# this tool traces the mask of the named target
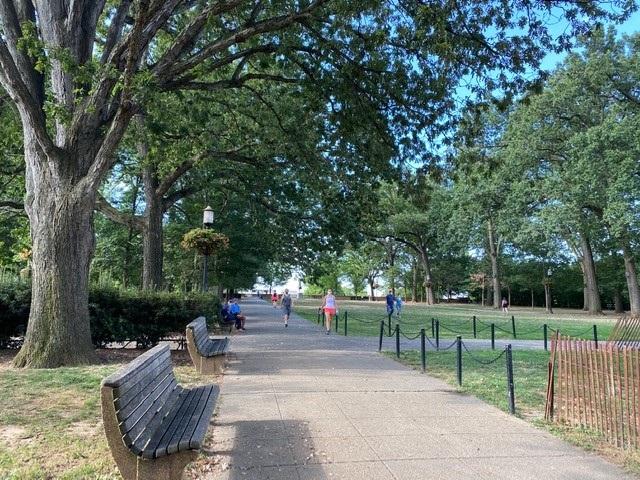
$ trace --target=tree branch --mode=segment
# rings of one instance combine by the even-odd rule
[[[312,12],[320,7],[329,0],[315,0],[303,9],[288,15],[284,15],[273,17],[247,25],[233,31],[227,36],[207,45],[199,52],[189,58],[175,64],[164,72],[156,70],[156,73],[165,81],[178,76],[189,70],[194,68],[213,56],[233,46],[241,43],[260,34],[280,30],[310,16]]]
[[[5,42],[0,37],[0,82],[17,106],[22,118],[24,127],[28,125],[31,129],[42,151],[51,159],[58,157],[59,149],[56,147],[46,131],[46,121],[42,110],[27,88],[13,60]]]
[[[102,195],[98,194],[96,201],[96,210],[102,213],[110,220],[114,222],[131,228],[138,231],[143,232],[145,225],[143,220],[141,217],[124,213],[112,206]]]
[[[24,203],[20,201],[16,200],[6,199],[7,200],[0,199],[0,210],[4,210],[24,214],[26,217],[26,213],[24,207]]]

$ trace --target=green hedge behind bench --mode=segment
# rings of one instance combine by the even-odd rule
[[[219,303],[213,294],[161,292],[147,292],[99,287],[92,287],[90,291],[89,307],[90,311],[92,338],[96,347],[103,347],[112,342],[135,341],[143,346],[151,346],[161,338],[174,333],[184,335],[185,327],[190,321],[201,315],[213,320],[218,317]],[[22,335],[27,325],[31,292],[30,284],[22,282],[2,282],[0,286],[0,346],[5,346],[7,338]]]

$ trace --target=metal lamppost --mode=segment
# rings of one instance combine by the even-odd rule
[[[212,228],[214,220],[214,210],[208,205],[203,212],[203,229]],[[205,292],[208,290],[208,254],[203,255],[203,268],[202,287],[202,291]]]
[[[544,281],[545,298],[546,312],[551,314],[553,313],[552,306],[551,285],[552,287],[552,271],[550,267],[546,273]]]

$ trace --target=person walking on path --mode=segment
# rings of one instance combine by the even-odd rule
[[[330,334],[333,317],[337,314],[337,305],[335,297],[333,294],[332,289],[329,289],[326,296],[323,299],[323,309],[325,316],[325,320],[326,334],[329,335]]]
[[[392,315],[394,311],[394,307],[395,299],[392,289],[389,289],[389,291],[386,297],[386,305],[387,313],[388,315]]]
[[[272,294],[271,298],[273,307],[276,308],[277,308],[278,296],[276,291],[275,290]]]
[[[288,327],[288,320],[291,313],[292,305],[292,298],[289,293],[289,289],[285,289],[283,294],[281,298],[281,306],[283,311],[283,315],[284,323],[285,327]]]
[[[396,298],[395,302],[395,306],[396,316],[400,319],[403,303],[400,295],[399,294]]]
[[[503,313],[508,313],[508,308],[509,304],[506,298],[504,297],[503,296],[501,304]]]

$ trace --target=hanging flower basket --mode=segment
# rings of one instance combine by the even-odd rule
[[[197,228],[186,233],[182,239],[181,246],[186,250],[193,250],[203,255],[212,255],[217,254],[225,250],[229,247],[229,238],[222,234],[209,229]]]

